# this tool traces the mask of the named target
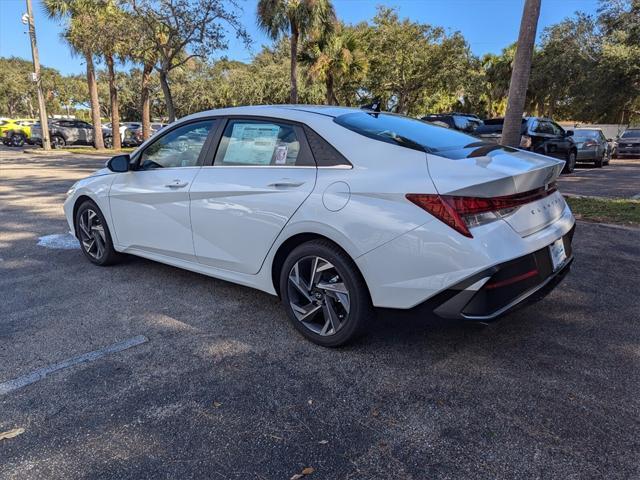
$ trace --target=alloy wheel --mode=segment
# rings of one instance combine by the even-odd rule
[[[104,254],[106,246],[106,238],[104,228],[97,213],[89,207],[81,213],[79,224],[79,230],[80,238],[83,248],[88,255],[96,260],[100,260]]]
[[[295,317],[308,329],[321,336],[328,336],[336,334],[343,326],[348,318],[350,309],[350,294],[341,276],[334,265],[322,257],[316,256],[306,256],[296,262],[290,271],[287,282],[289,302]]]

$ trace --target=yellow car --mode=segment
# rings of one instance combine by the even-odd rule
[[[4,145],[20,147],[31,138],[31,127],[35,122],[35,120],[29,119],[4,119],[0,121],[0,139]]]

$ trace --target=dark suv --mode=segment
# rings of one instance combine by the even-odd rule
[[[615,158],[621,158],[626,156],[633,157],[640,157],[640,128],[629,128],[617,138],[615,153],[614,152]]]
[[[54,148],[61,148],[70,145],[93,145],[94,141],[93,126],[86,122],[74,119],[56,119],[48,121],[51,146]],[[42,144],[42,129],[38,121],[31,129],[31,142],[37,145]],[[104,142],[106,148],[111,148],[112,144],[112,131],[104,126],[102,130]]]
[[[521,139],[519,148],[528,150],[545,155],[558,158],[566,161],[563,173],[571,173],[575,168],[577,156],[577,147],[572,137],[574,130],[565,130],[559,125],[550,119],[538,117],[524,117],[521,123]],[[497,143],[501,141],[504,118],[486,119],[483,125],[479,126],[473,134],[486,141],[492,141]]]
[[[422,120],[436,124],[440,124],[449,128],[469,133],[474,133],[478,126],[482,125],[483,121],[475,115],[471,114],[459,113],[455,112],[453,113],[429,114],[421,118]]]

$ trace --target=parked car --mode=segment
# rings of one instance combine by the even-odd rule
[[[598,128],[576,128],[574,131],[573,139],[576,144],[577,150],[577,162],[592,162],[599,168],[610,163],[611,153],[611,147],[602,130]]]
[[[554,121],[546,118],[536,117],[526,117],[522,119],[520,148],[560,159],[565,161],[564,173],[571,173],[575,168],[577,157],[577,147],[572,137],[573,131],[564,129]],[[497,143],[501,142],[504,118],[485,119],[484,124],[476,128],[475,135],[483,140]]]
[[[432,311],[443,317],[488,322],[526,301],[533,301],[554,288],[570,269],[575,218],[554,184],[565,162],[524,151],[484,143],[466,134],[398,115],[346,108],[302,106],[241,107],[208,111],[188,116],[169,126],[131,154],[114,156],[103,169],[71,186],[64,207],[70,229],[79,238],[83,255],[96,266],[116,263],[121,253],[133,254],[279,295],[290,321],[309,340],[328,347],[343,344],[365,329],[375,307]]]
[[[428,114],[420,119],[436,124],[443,124],[443,126],[468,133],[474,133],[475,131],[483,122],[477,115],[461,113],[445,113],[441,114]]]
[[[71,119],[53,119],[48,121],[50,141],[53,148],[61,148],[65,146],[76,145],[94,145],[93,125],[81,120]],[[42,145],[42,128],[38,121],[32,128],[32,143],[38,145]],[[110,128],[102,126],[104,143],[106,148],[111,148],[112,144],[112,132]]]
[[[2,119],[0,122],[0,138],[3,144],[8,146],[21,147],[28,141],[31,135],[31,127],[36,121],[29,119]]]
[[[134,124],[128,127],[123,140],[123,146],[138,146],[143,143],[142,124],[136,121]],[[157,132],[166,126],[166,124],[155,122],[150,123],[151,131],[151,136],[155,135]]]
[[[119,129],[121,140],[124,147],[124,142],[127,135],[127,130],[132,128],[136,128],[141,124],[137,122],[120,122]],[[110,130],[114,130],[111,122],[109,122],[104,124],[104,128],[105,127]]]
[[[633,157],[640,157],[640,128],[629,128],[617,138],[615,150],[614,154],[614,158]]]

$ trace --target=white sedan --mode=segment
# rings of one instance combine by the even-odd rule
[[[340,346],[364,330],[375,308],[426,309],[441,316],[487,322],[550,291],[568,271],[573,258],[571,245],[575,219],[554,184],[565,162],[537,154],[483,142],[471,136],[398,115],[355,109],[298,105],[243,107],[206,111],[181,119],[141,145],[133,154],[113,157],[105,168],[71,186],[64,208],[71,231],[77,236],[87,259],[100,266],[115,263],[125,252],[279,295],[294,326],[308,339],[325,346]]]

